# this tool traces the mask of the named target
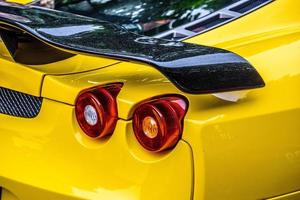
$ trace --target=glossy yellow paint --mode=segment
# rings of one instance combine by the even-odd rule
[[[31,89],[30,85],[25,89],[25,80],[21,78],[26,76],[33,83],[42,83],[41,95],[44,99],[42,110],[37,118],[28,120],[0,115],[0,150],[6,154],[1,156],[0,173],[0,185],[20,199],[149,199],[176,199],[215,200],[226,199],[233,200],[268,199],[298,199],[300,188],[300,125],[297,121],[300,117],[300,66],[300,15],[299,11],[300,2],[289,0],[276,0],[268,5],[244,17],[211,31],[188,40],[187,42],[216,46],[231,50],[243,56],[253,64],[266,82],[266,88],[213,95],[190,95],[182,93],[176,88],[161,74],[153,68],[143,64],[117,61],[94,57],[80,56],[69,59],[64,62],[43,66],[31,66],[27,69],[20,65],[9,64],[14,71],[2,69],[1,74],[7,74],[0,85],[26,92],[38,92],[40,88]],[[165,94],[182,94],[189,100],[189,109],[185,120],[183,137],[175,149],[163,154],[152,154],[143,149],[137,142],[132,132],[131,125],[132,112],[138,103],[151,97]],[[103,141],[88,139],[80,130],[74,117],[73,106],[77,95],[83,89],[112,82],[125,82],[117,100],[120,119],[113,136]],[[21,69],[23,74],[17,76],[21,80],[17,83],[8,73],[17,74]],[[236,102],[230,102],[222,99],[224,96],[240,99]],[[85,63],[79,64],[71,59],[84,59]]]
[[[0,86],[36,96],[40,96],[43,79],[45,75],[57,75],[70,74],[88,71],[98,69],[119,63],[120,62],[112,59],[95,57],[81,55],[77,55],[63,61],[56,62],[44,65],[37,65],[27,66],[23,65],[10,61],[0,58],[1,65],[6,67],[1,67],[0,70],[1,77],[0,82]]]
[[[297,90],[300,85],[300,14],[298,10],[300,2],[288,0],[276,0],[268,5],[240,19],[197,37],[191,38],[188,42],[205,44],[225,48],[244,56],[255,66],[266,82],[266,88],[248,92],[246,98],[237,103],[227,103],[214,100],[210,97],[206,101],[202,101],[198,107],[199,112],[194,112],[195,108],[190,108],[194,111],[189,114],[194,128],[186,127],[186,132],[198,132],[198,134],[185,134],[185,140],[191,144],[195,158],[203,158],[195,161],[195,188],[202,188],[195,191],[195,199],[258,199],[276,196],[300,190],[300,128],[297,121],[300,115],[299,102],[300,95]],[[202,128],[197,130],[198,125],[202,124]],[[202,146],[201,151],[197,147]],[[205,149],[205,156],[202,155]]]
[[[13,194],[9,191],[5,189],[2,189],[1,198],[1,200],[18,200],[18,198]]]
[[[37,96],[41,95],[40,94],[41,85],[43,77],[44,74],[37,71],[31,69],[23,65],[17,64],[13,62],[0,58],[1,67],[0,68],[0,86],[2,87],[9,88],[13,90],[20,91],[29,94]]]
[[[33,2],[33,0],[6,0],[6,2],[16,3],[23,4],[27,4]]]
[[[284,195],[268,199],[271,200],[299,200],[300,198],[300,191],[296,191],[298,192],[295,192]]]
[[[36,119],[24,119],[1,115],[0,120],[6,124],[0,124],[0,132],[1,150],[6,152],[1,154],[0,177],[0,185],[20,199],[58,199],[124,199],[173,199],[177,198],[186,199],[191,198],[192,178],[192,156],[190,146],[182,140],[178,145],[176,149],[161,155],[155,155],[141,150],[134,137],[130,122],[119,120],[114,135],[103,141],[91,140],[82,133],[75,119],[73,106],[63,104],[50,100],[44,99],[42,110]],[[173,187],[176,191],[167,189]]]

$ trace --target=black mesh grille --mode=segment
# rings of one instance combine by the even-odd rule
[[[30,118],[37,116],[41,108],[42,102],[42,98],[33,96],[15,91],[0,87],[0,113],[15,116],[17,117]]]

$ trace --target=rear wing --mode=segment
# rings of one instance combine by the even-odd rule
[[[242,57],[229,51],[217,48],[191,44],[142,36],[129,32],[123,28],[107,22],[68,13],[30,6],[26,6],[0,2],[0,57],[22,63],[24,60],[20,59],[18,55],[24,51],[31,52],[36,48],[31,48],[32,45],[46,46],[48,49],[46,56],[59,59],[64,59],[75,54],[86,54],[95,56],[107,57],[120,60],[132,61],[146,63],[155,68],[165,75],[174,85],[184,92],[194,94],[213,93],[237,90],[258,88],[264,86],[264,81],[252,65]],[[34,56],[35,63],[41,63],[45,57],[41,56]],[[30,47],[24,50],[24,46]],[[52,56],[48,55],[50,51]]]

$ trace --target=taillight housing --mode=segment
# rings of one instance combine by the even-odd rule
[[[77,120],[79,125],[86,135],[93,138],[102,138],[112,134],[115,128],[118,117],[116,98],[122,87],[122,83],[116,83],[103,86],[100,86],[85,90],[79,94],[75,104],[75,112]]]
[[[139,143],[146,149],[150,151],[156,152],[160,152],[174,147],[180,139],[182,134],[183,128],[183,120],[186,113],[187,107],[187,102],[185,98],[177,96],[167,96],[145,102],[139,105],[134,112],[133,117],[133,129],[136,137]]]

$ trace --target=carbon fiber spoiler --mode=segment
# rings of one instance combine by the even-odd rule
[[[14,34],[26,33],[52,48],[56,48],[63,51],[75,54],[87,54],[113,58],[118,60],[135,61],[149,64],[164,74],[173,84],[186,93],[199,94],[258,88],[264,86],[264,81],[252,65],[242,57],[226,50],[210,47],[147,37],[135,34],[127,31],[122,28],[111,23],[68,13],[30,6],[26,6],[0,2],[0,24],[2,44],[0,40],[0,56],[14,60],[14,54],[18,47],[18,42]]]

